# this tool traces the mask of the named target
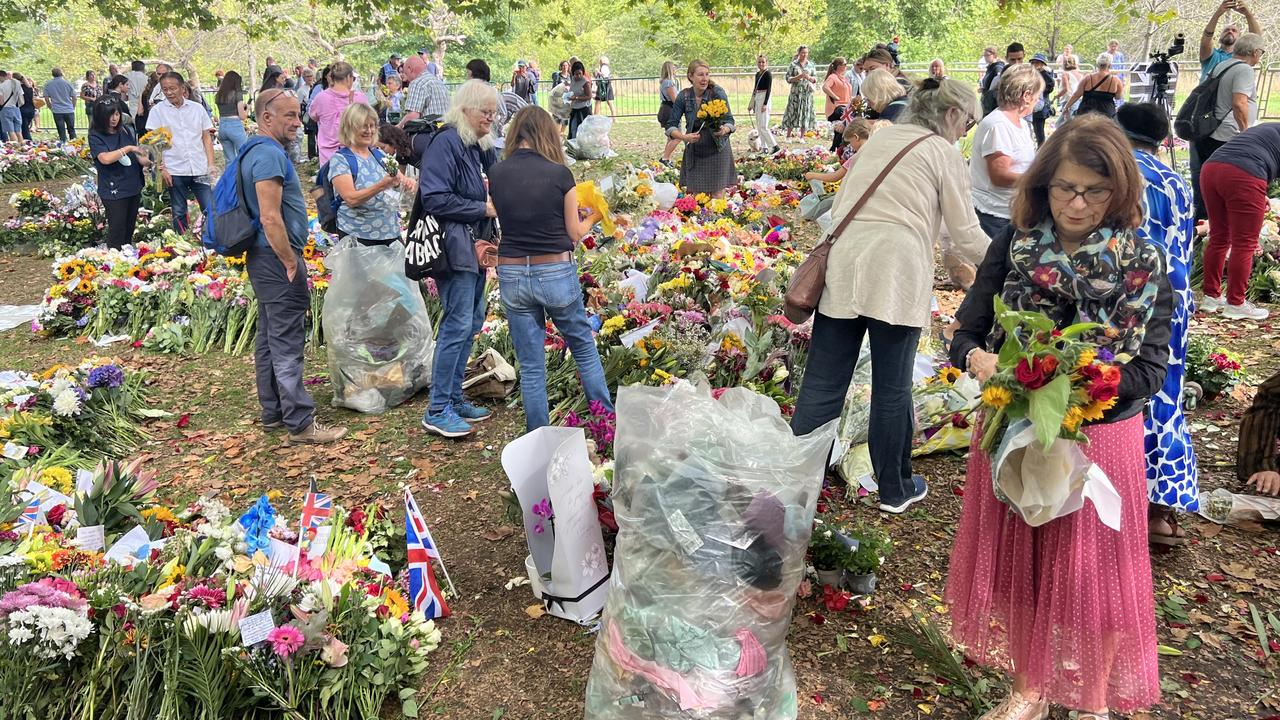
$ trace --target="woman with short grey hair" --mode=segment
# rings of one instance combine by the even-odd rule
[[[973,203],[983,230],[992,238],[998,236],[1009,224],[1015,184],[1034,159],[1036,150],[1026,118],[1030,115],[1042,94],[1044,86],[1043,78],[1033,66],[1026,64],[1011,65],[1001,75],[994,91],[998,106],[979,123],[973,139],[970,167],[970,177],[973,189]]]
[[[835,228],[828,260],[825,289],[813,321],[810,357],[791,427],[797,435],[807,434],[840,414],[864,336],[870,336],[873,369],[871,411],[870,454],[883,512],[899,514],[928,494],[925,479],[912,473],[910,457],[912,431],[911,370],[921,329],[928,326],[934,272],[933,261],[940,225],[945,224],[958,255],[975,264],[982,259],[989,242],[973,212],[964,158],[954,143],[969,131],[980,108],[972,87],[957,80],[930,78],[916,90],[898,124],[879,130],[862,146],[835,197],[832,212]],[[849,214],[865,193],[870,193],[856,216]]]
[[[419,188],[422,212],[438,221],[445,236],[444,247],[445,267],[433,274],[444,310],[438,326],[429,403],[421,424],[430,432],[452,438],[472,434],[472,424],[492,416],[489,410],[466,402],[461,386],[474,337],[480,332],[486,316],[485,271],[479,266],[474,242],[483,237],[487,219],[497,216],[485,183],[485,175],[497,160],[491,128],[498,115],[499,94],[493,86],[481,79],[466,81],[454,95],[451,106],[442,118],[446,126],[432,138],[423,153]]]
[[[1099,55],[1095,62],[1096,70],[1082,79],[1067,103],[1067,110],[1072,116],[1092,112],[1115,118],[1117,103],[1123,91],[1123,81],[1111,72],[1112,60],[1110,54],[1104,53]],[[1078,106],[1074,103],[1080,101]]]

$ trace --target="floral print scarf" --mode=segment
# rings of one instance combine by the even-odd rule
[[[1083,339],[1107,348],[1114,354],[1135,356],[1142,345],[1147,322],[1153,315],[1159,280],[1164,272],[1163,256],[1159,248],[1138,238],[1131,230],[1098,229],[1073,252],[1065,253],[1054,235],[1052,220],[1048,220],[1036,227],[1015,236],[1010,246],[1011,268],[1000,296],[1010,309],[1043,312],[1060,328],[1079,322],[1095,322],[1104,326],[1084,335]],[[1003,331],[997,324],[991,336],[991,347],[998,348],[1003,341]]]

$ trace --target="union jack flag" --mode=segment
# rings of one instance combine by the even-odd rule
[[[318,527],[332,515],[332,498],[329,494],[317,492],[314,480],[312,480],[306,495],[301,517],[300,535],[307,538],[314,529]]]
[[[411,491],[405,490],[407,557],[410,603],[414,610],[421,611],[427,619],[447,617],[450,613],[431,568],[431,558],[440,562],[442,572],[444,568],[440,554],[431,537],[430,533]]]
[[[18,520],[18,526],[27,526],[33,529],[38,523],[40,512],[41,502],[38,497],[31,500],[24,508]]]

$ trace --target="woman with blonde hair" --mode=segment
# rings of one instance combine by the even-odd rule
[[[736,183],[737,178],[729,136],[735,129],[734,120],[725,90],[711,81],[710,66],[703,60],[695,60],[690,63],[686,74],[691,86],[677,95],[667,126],[668,137],[686,142],[680,176],[681,186],[689,193],[707,193],[715,197],[722,196],[725,189]],[[697,117],[703,106],[717,101],[723,104],[724,115],[716,121],[717,126],[714,130],[709,123]],[[679,130],[684,121],[685,131]]]
[[[888,70],[878,68],[869,72],[861,87],[861,93],[866,100],[873,114],[872,119],[885,120],[893,123],[907,107],[908,102],[906,90]]]
[[[595,82],[594,105],[593,114],[599,114],[601,103],[606,104],[611,118],[616,114],[613,103],[614,97],[614,91],[612,85],[612,77],[609,59],[603,55],[599,58],[594,77]]]
[[[401,238],[399,215],[399,197],[393,190],[408,180],[398,173],[389,175],[386,170],[383,152],[375,146],[379,140],[379,119],[376,111],[366,103],[353,103],[342,112],[339,123],[338,138],[340,145],[328,163],[328,176],[336,196],[342,198],[336,214],[338,230],[342,236],[355,238],[360,245],[387,245]]]
[[[669,60],[663,63],[661,70],[659,91],[660,99],[660,107],[657,117],[658,121],[664,132],[673,110],[675,100],[679,87],[676,64]],[[664,148],[660,162],[664,165],[671,166],[671,157],[680,142],[678,139],[669,137]]]
[[[546,111],[533,105],[518,110],[507,131],[503,160],[492,168],[489,175],[493,206],[504,230],[497,266],[500,294],[519,365],[521,392],[528,432],[550,424],[545,367],[546,322],[549,318],[566,342],[577,365],[587,401],[597,401],[612,410],[611,396],[585,309],[573,250],[578,241],[590,231],[590,225],[581,221],[574,177],[567,167],[556,123]]]

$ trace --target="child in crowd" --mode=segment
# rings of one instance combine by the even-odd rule
[[[806,180],[816,180],[822,182],[837,182],[843,179],[848,170],[852,165],[858,151],[874,132],[889,124],[862,118],[854,118],[849,120],[843,132],[842,137],[844,144],[842,151],[841,164],[835,171],[826,173],[820,172],[809,172],[804,175]]]

